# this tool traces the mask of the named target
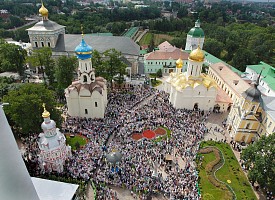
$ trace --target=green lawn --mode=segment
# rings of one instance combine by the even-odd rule
[[[72,147],[72,150],[76,150],[77,149],[76,146],[77,141],[80,145],[80,147],[84,146],[87,142],[86,139],[80,136],[76,135],[76,136],[71,138],[69,135],[66,135],[66,143]]]
[[[228,179],[232,182],[228,185],[230,185],[236,194],[237,198],[243,200],[247,199],[248,200],[252,200],[257,199],[245,175],[240,167],[240,166],[229,145],[228,144],[213,142],[215,141],[210,141],[206,142],[202,142],[200,147],[213,146],[214,146],[221,150],[225,159],[225,163],[223,167],[219,170],[216,173],[217,178],[223,182],[227,182]],[[204,178],[205,172],[204,170],[200,170],[200,174],[199,174],[201,177],[200,182],[200,186],[202,190],[202,195],[203,195],[208,193],[214,197],[210,199],[225,199],[218,196],[219,194],[220,196],[220,191],[212,190],[214,186],[210,187],[209,184],[213,185],[207,181],[203,180]],[[209,155],[205,154],[203,155],[205,160],[203,163],[210,162],[214,155],[212,152],[213,155]]]
[[[153,34],[151,33],[146,33],[142,38],[139,43],[141,45],[149,45],[151,40],[153,36]]]
[[[208,180],[207,175],[205,170],[200,170],[199,174],[200,180],[200,182],[199,186],[201,191],[202,197],[203,200],[221,200],[221,199],[225,200],[229,200],[229,199],[224,191],[219,188],[216,187]],[[204,169],[207,164],[208,163],[214,160],[215,160],[215,156],[213,152],[208,154],[203,154],[204,158],[203,157],[202,168]]]
[[[162,84],[162,81],[158,80],[154,81],[156,80],[152,80],[151,83],[152,83],[152,87],[156,87]]]

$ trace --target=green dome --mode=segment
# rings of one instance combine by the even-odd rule
[[[188,35],[191,35],[193,37],[204,37],[204,32],[202,28],[198,27],[193,27],[188,33]]]

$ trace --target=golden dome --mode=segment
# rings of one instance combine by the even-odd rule
[[[178,68],[182,68],[183,64],[183,62],[181,58],[179,58],[176,62],[176,67]]]
[[[205,55],[203,51],[201,50],[199,46],[198,47],[198,48],[192,51],[191,52],[189,55],[189,59],[193,61],[199,62],[203,62],[205,57]]]
[[[47,16],[48,14],[48,10],[44,7],[43,2],[40,9],[39,8],[39,13],[43,16]]]
[[[45,103],[42,104],[44,105],[42,105],[44,109],[44,113],[43,111],[42,116],[44,118],[46,118],[50,117],[50,113],[46,110],[45,105]]]

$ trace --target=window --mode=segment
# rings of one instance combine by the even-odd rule
[[[36,41],[35,43],[35,47],[38,47],[38,43]]]
[[[87,63],[85,63],[85,66],[87,72]]]
[[[200,95],[200,92],[197,94]]]
[[[264,122],[266,124],[268,119],[267,116]]]
[[[85,74],[83,77],[84,80],[83,81],[85,84],[87,81],[87,76]]]
[[[247,122],[246,129],[250,129],[250,125],[252,124],[248,123]]]
[[[254,104],[251,109],[251,111],[254,111],[256,106]]]
[[[272,122],[270,122],[268,126],[268,128],[270,128],[272,124]]]
[[[86,108],[85,110],[85,114],[88,114],[88,110]]]
[[[48,47],[50,47],[51,46],[49,41],[48,43]]]
[[[95,107],[98,107],[98,105],[96,101],[95,103]]]
[[[44,42],[41,42],[41,46],[44,47]]]

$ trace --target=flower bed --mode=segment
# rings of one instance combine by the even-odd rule
[[[153,131],[158,135],[163,135],[167,134],[167,132],[164,128],[159,127]]]
[[[146,130],[142,133],[143,137],[144,137],[148,139],[152,139],[156,137],[156,133],[154,131],[150,130]]]
[[[143,135],[138,133],[134,133],[133,135],[132,133],[132,139],[136,140],[137,141],[143,138]]]

